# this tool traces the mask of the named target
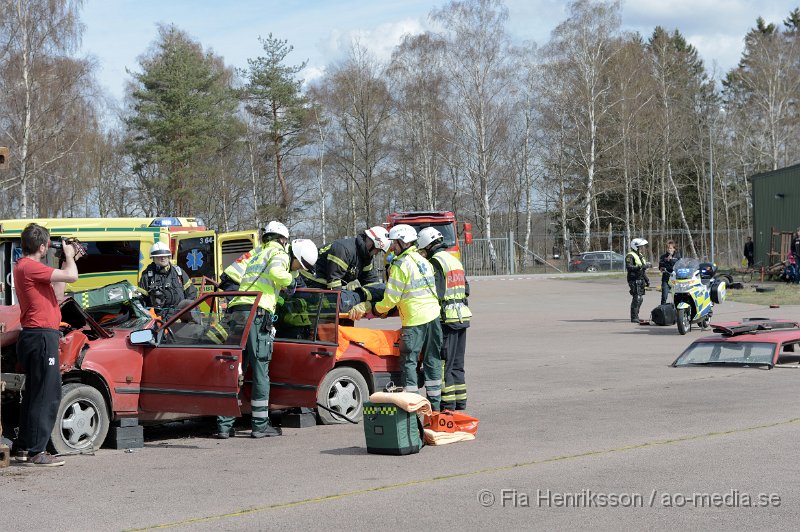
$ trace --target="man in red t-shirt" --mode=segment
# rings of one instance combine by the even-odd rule
[[[63,298],[66,283],[77,282],[78,272],[75,260],[75,249],[71,244],[63,247],[64,262],[61,269],[54,269],[42,263],[41,259],[46,256],[50,241],[49,231],[38,224],[30,224],[22,231],[21,240],[23,256],[16,264],[13,271],[15,287],[20,308],[20,320],[22,328],[17,341],[17,356],[25,371],[26,379],[20,414],[20,432],[14,447],[17,460],[35,466],[62,466],[64,462],[45,451],[55,423],[61,397],[61,381],[59,357],[60,325],[61,315],[58,300]]]

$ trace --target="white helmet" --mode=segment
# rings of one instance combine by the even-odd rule
[[[389,232],[388,235],[389,240],[399,240],[405,243],[410,243],[417,240],[417,232],[412,226],[405,224],[399,224],[392,227]]]
[[[638,250],[639,248],[648,244],[648,240],[641,238],[635,238],[631,240],[630,244],[630,248],[633,250]]]
[[[270,221],[263,229],[263,235],[276,234],[288,239],[289,237],[289,232],[287,228],[283,223],[276,221]]]
[[[429,245],[438,240],[443,240],[443,234],[434,227],[426,227],[420,231],[418,235],[417,246],[422,249],[427,248]]]
[[[315,243],[308,239],[296,239],[291,242],[291,252],[293,257],[299,261],[302,268],[307,271],[313,268],[317,261],[318,257],[318,249]]]
[[[157,242],[150,248],[150,258],[157,257],[166,256],[171,257],[172,254],[167,244],[161,242]]]
[[[372,241],[375,247],[381,251],[385,252],[389,251],[390,241],[388,237],[388,232],[383,226],[375,226],[366,230],[365,233]]]

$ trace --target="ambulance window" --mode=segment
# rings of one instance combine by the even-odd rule
[[[202,236],[198,237],[182,239],[178,241],[177,263],[191,278],[204,276],[214,279],[216,278],[215,269],[215,240],[214,236]]]
[[[140,242],[136,240],[130,241],[114,241],[82,242],[87,250],[87,254],[76,262],[79,274],[100,273],[122,271],[139,271]]]

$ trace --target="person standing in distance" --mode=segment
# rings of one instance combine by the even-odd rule
[[[650,284],[646,271],[650,265],[645,259],[642,253],[642,248],[648,244],[647,240],[640,238],[633,238],[630,244],[630,249],[625,258],[627,274],[627,280],[629,287],[629,292],[632,297],[630,308],[630,320],[634,323],[639,323],[639,311],[643,301],[645,290]]]
[[[676,248],[674,240],[669,240],[667,243],[667,252],[662,255],[659,259],[659,269],[662,273],[661,282],[661,305],[666,304],[669,297],[670,289],[669,282],[670,276],[673,272],[674,266],[682,257],[680,252]]]
[[[48,230],[38,224],[29,224],[21,234],[22,257],[16,264],[13,271],[14,281],[20,308],[20,321],[22,328],[17,341],[17,356],[24,369],[26,380],[26,388],[22,400],[20,415],[20,433],[14,447],[17,461],[33,466],[62,466],[64,461],[49,454],[46,450],[56,419],[61,397],[61,380],[59,356],[59,342],[62,336],[59,327],[61,316],[59,300],[63,298],[66,283],[72,283],[78,280],[78,272],[75,260],[76,250],[74,246],[66,244],[62,247],[64,260],[61,269],[54,269],[42,263],[50,244],[50,236]]]

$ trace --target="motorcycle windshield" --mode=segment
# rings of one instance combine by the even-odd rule
[[[674,265],[675,279],[691,279],[695,272],[699,270],[699,260],[694,258],[682,258]]]

